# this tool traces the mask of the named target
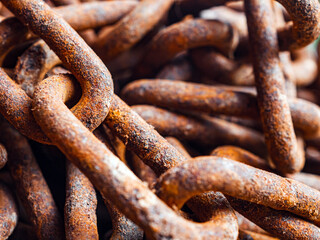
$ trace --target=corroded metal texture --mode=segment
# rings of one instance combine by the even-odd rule
[[[195,111],[210,114],[220,114],[258,119],[259,113],[257,99],[254,94],[249,93],[243,90],[243,88],[218,86],[217,87],[202,84],[188,83],[177,81],[173,81],[156,79],[154,80],[141,80],[135,81],[127,85],[122,91],[123,98],[130,104],[150,104],[177,110]],[[320,108],[316,104],[300,99],[288,99],[290,109],[293,123],[295,128],[303,134],[304,138],[313,138],[320,135]]]
[[[266,149],[263,136],[258,132],[249,128],[248,128],[216,118],[208,118],[204,116],[191,117],[169,111],[151,106],[145,105],[137,105],[132,107],[133,110],[139,114],[142,118],[156,129],[160,133],[165,136],[170,136],[189,141],[197,142],[211,147],[218,144],[230,144],[242,147],[262,156],[266,155]]]
[[[233,146],[221,146],[212,151],[211,155],[213,156],[229,158],[230,159],[236,161],[264,170],[271,172],[274,172],[275,170],[271,168],[267,161],[243,149]],[[286,176],[288,177],[295,180],[305,184],[315,189],[320,190],[320,177],[317,175],[306,173],[301,172],[299,173],[293,174]]]
[[[271,158],[277,169],[283,173],[292,173],[300,171],[303,167],[304,163],[304,159],[299,153],[296,138],[293,127],[289,106],[285,95],[284,80],[283,74],[280,67],[280,63],[278,53],[278,45],[274,23],[272,19],[273,16],[271,6],[271,1],[246,0],[245,5],[250,43],[252,52],[253,62],[257,92],[257,97],[261,119],[267,146]]]
[[[270,236],[259,233],[257,233],[245,230],[239,230],[239,240],[278,240],[280,239]]]
[[[181,207],[185,201],[194,195],[205,191],[216,190],[231,196],[267,206],[279,210],[285,210],[293,213],[310,220],[319,226],[320,218],[317,210],[320,196],[320,192],[303,184],[290,179],[286,179],[272,173],[257,169],[241,163],[224,158],[216,157],[197,157],[178,166],[169,170],[161,176],[157,188],[157,194],[171,206]]]
[[[137,240],[142,240],[143,238],[143,231],[136,225],[130,220],[127,218],[115,207],[107,200],[105,200],[105,205],[107,206],[109,214],[110,214],[112,222],[112,234],[110,238],[108,239],[113,240],[119,240],[117,239],[126,240],[134,239]]]
[[[97,240],[99,239],[97,227],[96,209],[97,205],[96,193],[94,188],[90,182],[82,172],[70,162],[67,162],[67,169],[66,192],[66,199],[64,211],[66,240],[70,240],[83,239],[83,240],[88,239]]]
[[[120,19],[137,5],[134,1],[116,1],[112,2],[101,2],[81,4],[76,10],[73,6],[65,6],[57,8],[58,13],[63,17],[65,17],[71,26],[76,30],[83,30],[88,28],[92,28],[102,26],[113,23]],[[14,18],[8,18],[0,23],[0,32],[2,33],[0,36],[0,62],[2,62],[7,53],[15,47],[18,44],[26,43],[29,40],[36,38],[37,36],[28,31],[28,30],[18,19]],[[98,17],[97,19],[93,19],[92,16]],[[79,16],[80,13],[81,19]]]
[[[6,164],[8,160],[8,157],[7,152],[5,148],[1,143],[0,146],[0,169],[2,169]]]
[[[90,180],[100,191],[104,197],[114,204],[119,209],[130,219],[143,229],[148,237],[155,239],[164,238],[199,239],[214,238],[214,236],[224,237],[224,239],[236,239],[238,234],[237,226],[232,226],[232,232],[230,229],[230,223],[216,226],[215,222],[208,222],[204,224],[197,224],[186,220],[179,216],[155,196],[130,170],[81,124],[81,123],[62,103],[60,99],[65,99],[64,93],[57,94],[57,92],[51,93],[52,89],[49,86],[54,79],[47,79],[40,84],[34,94],[35,98],[33,112],[38,122],[49,137],[59,148]]]
[[[94,47],[104,61],[107,62],[111,60],[123,52],[127,51],[146,35],[149,31],[153,29],[156,24],[163,18],[168,11],[172,4],[174,0],[164,0],[160,1],[156,0],[145,0],[140,2],[136,8],[112,27],[112,29],[105,35],[100,36],[96,41]]]
[[[180,22],[172,25],[159,32],[153,39],[147,52],[135,73],[137,77],[149,77],[159,70],[162,66],[170,60],[177,54],[188,49],[204,46],[213,46],[217,48],[221,51],[227,54],[232,53],[238,42],[238,36],[236,31],[229,25],[218,21],[212,20],[212,21],[200,19],[192,19],[188,18]]]
[[[33,225],[39,239],[64,239],[64,233],[62,219],[57,208],[49,188],[45,180],[28,143],[25,137],[24,137],[7,123],[2,120],[0,129],[1,133],[1,140],[6,147],[9,156],[8,167],[11,173],[12,178],[19,197]]]
[[[282,29],[278,30],[278,36],[280,49],[294,49],[303,47],[309,44],[318,38],[320,31],[320,3],[316,0],[300,0],[296,1],[284,0],[278,0],[287,10],[293,22],[288,24]]]
[[[257,204],[248,202],[243,200],[232,198],[228,198],[232,206],[240,213],[273,235],[279,237],[280,239],[297,240],[318,239],[320,236],[320,229],[316,226],[311,223],[304,220],[300,218],[293,214],[283,211],[274,210],[274,209]]]
[[[109,109],[113,92],[113,84],[111,75],[106,67],[93,51],[66,21],[46,4],[40,0],[22,1],[17,1],[2,1],[3,4],[14,13],[16,17],[24,23],[36,34],[40,36],[57,55],[65,65],[74,75],[80,83],[85,92],[78,104],[74,109],[75,114],[79,114],[79,118],[83,120],[85,115],[91,120],[84,121],[85,126],[89,128],[94,129],[99,126],[107,114]],[[96,91],[90,91],[93,87]]]
[[[14,71],[14,79],[28,95],[28,96],[32,97],[35,85],[42,80],[45,76],[45,74],[55,66],[61,63],[60,59],[57,56],[47,45],[43,40],[39,40],[26,50],[19,58]]]
[[[6,185],[1,182],[0,183],[0,234],[0,238],[2,239],[6,239],[11,235],[15,228],[17,224],[18,220],[18,206],[17,206],[15,201],[14,196],[10,190]]]

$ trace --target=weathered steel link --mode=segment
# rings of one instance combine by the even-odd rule
[[[233,240],[320,239],[320,175],[320,136],[319,79],[316,75],[320,64],[315,58],[316,43],[307,48],[320,34],[320,3],[316,0],[278,0],[279,4],[271,0],[139,0],[102,1],[96,0],[0,0],[0,216],[0,238],[21,239],[184,239]]]
[[[113,23],[120,19],[137,5],[135,1],[121,1],[121,3],[117,1],[112,2],[98,2],[82,4],[75,8],[74,6],[68,6],[58,7],[56,11],[64,18],[65,18],[72,27],[78,31],[101,26]],[[0,32],[2,33],[0,36],[0,62],[2,63],[6,55],[18,44],[21,44],[38,37],[33,34],[16,18],[7,18],[0,23]],[[91,18],[95,16],[96,19]]]
[[[240,88],[235,87],[232,89],[218,86],[218,87],[201,84],[187,83],[178,81],[160,80],[141,80],[135,81],[127,85],[122,91],[123,98],[130,104],[151,104],[177,110],[196,111],[211,114],[220,114],[258,119],[259,113],[258,109],[257,98],[253,94],[245,92]],[[303,133],[304,138],[313,138],[320,135],[320,109],[317,105],[301,99],[288,99],[290,109],[293,123],[296,129]]]
[[[6,147],[8,154],[9,160],[7,165],[9,169],[16,189],[19,197],[33,225],[39,239],[63,239],[64,237],[63,222],[49,188],[38,165],[30,147],[25,137],[24,137],[3,120],[0,123],[1,140]]]
[[[111,60],[123,52],[128,50],[132,47],[148,33],[165,15],[172,4],[174,0],[164,0],[160,1],[156,0],[145,0],[140,2],[136,8],[112,27],[113,28],[104,35],[100,36],[96,41],[94,45],[94,48],[99,54],[104,61],[107,62]]]
[[[97,203],[95,189],[85,175],[71,163],[67,161],[67,169],[66,192],[66,199],[64,211],[66,240],[70,240],[83,239],[83,240],[88,239],[97,240],[99,239],[97,227],[96,211]]]
[[[204,46],[213,46],[217,48],[221,51],[227,54],[232,53],[238,42],[238,36],[236,31],[229,25],[215,20],[191,19],[188,18],[180,22],[172,25],[159,32],[152,40],[146,54],[143,58],[135,73],[137,77],[142,77],[140,76],[148,77],[152,76],[156,71],[180,52],[193,48]]]
[[[80,83],[82,88],[86,90],[77,105],[73,108],[74,112],[84,123],[89,129],[96,129],[107,115],[109,109],[113,92],[113,83],[111,75],[106,67],[93,51],[67,23],[64,19],[57,14],[47,5],[40,0],[22,1],[7,1],[3,0],[2,3],[9,9],[36,34],[38,34],[53,50],[65,65],[74,75]],[[95,88],[95,91],[90,90]]]
[[[47,86],[52,80],[49,79],[42,82],[38,87],[34,95],[35,98],[33,112],[38,122],[46,133],[62,151],[90,180],[100,191],[104,197],[110,201],[128,217],[141,227],[145,232],[147,236],[153,239],[164,238],[168,237],[182,239],[190,238],[195,239],[200,239],[213,238],[217,232],[222,233],[225,239],[236,239],[238,233],[230,230],[230,224],[228,223],[223,227],[211,222],[203,224],[198,224],[185,220],[177,215],[154,195],[127,167],[104,146],[99,140],[94,137],[68,109],[61,101],[67,97],[62,93],[48,94],[54,90]],[[228,231],[224,231],[220,229],[228,229]]]
[[[55,65],[61,64],[61,60],[58,57],[48,46],[43,40],[39,40],[26,50],[19,58],[14,71],[14,79],[28,95],[28,96],[32,97],[34,89],[37,83],[39,83],[45,76],[48,71],[52,69]]]
[[[320,196],[320,192],[303,184],[290,179],[286,179],[272,173],[257,169],[244,164],[233,161],[226,158],[214,157],[198,157],[181,164],[174,168],[169,170],[161,176],[157,188],[157,194],[171,206],[181,207],[185,201],[189,199],[193,195],[212,190],[220,191],[231,196],[273,208],[279,210],[285,210],[293,213],[310,220],[319,226],[320,222],[320,217],[317,210]]]
[[[274,209],[257,204],[238,199],[232,198],[228,198],[232,206],[240,213],[261,227],[275,236],[277,236],[281,239],[288,239],[292,240],[299,239],[304,240],[311,239],[315,239],[319,238],[320,234],[320,229],[315,225],[300,218],[293,214],[283,211],[274,210]]]
[[[136,225],[130,220],[125,217],[122,213],[107,200],[104,200],[107,207],[112,220],[112,234],[110,238],[108,239],[113,240],[124,239],[128,239],[142,240],[143,238],[143,231]]]
[[[15,228],[17,224],[18,220],[18,206],[17,206],[15,201],[14,196],[10,190],[6,185],[1,182],[0,183],[0,194],[1,198],[0,205],[0,238],[2,239],[6,239],[11,235]]]
[[[6,164],[8,160],[8,157],[7,152],[5,148],[1,143],[0,146],[0,169],[2,169]]]
[[[267,171],[271,172],[275,172],[274,171],[269,165],[267,161],[262,159],[255,155],[243,149],[233,146],[221,146],[212,151],[211,155],[214,156],[221,157],[225,157],[230,159],[236,161]],[[307,173],[300,172],[302,173],[291,174],[293,175],[288,175],[289,178],[296,180],[318,190],[320,190],[320,176]]]
[[[190,117],[175,113],[151,106],[143,105],[137,105],[132,107],[133,110],[139,114],[142,118],[156,129],[160,133],[165,136],[170,136],[189,141],[198,142],[212,147],[218,144],[230,144],[242,147],[262,156],[266,156],[266,148],[263,137],[260,133],[254,130],[216,118],[208,118],[204,116]]]
[[[253,0],[245,0],[245,7],[248,24],[248,29],[251,48],[257,94],[257,99],[266,142],[270,156],[277,169],[283,173],[292,173],[302,170],[304,163],[304,159],[299,153],[288,103],[285,94],[284,77],[280,67],[278,44],[276,37],[276,32],[272,17],[273,17],[271,5],[271,1],[266,1],[262,2]]]

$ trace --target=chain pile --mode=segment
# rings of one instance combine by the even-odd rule
[[[222,239],[227,240],[320,239],[320,113],[319,102],[320,81],[314,43],[320,34],[320,5],[318,0],[243,0],[125,0],[121,1],[69,0],[1,0],[0,21],[0,239],[78,239]]]

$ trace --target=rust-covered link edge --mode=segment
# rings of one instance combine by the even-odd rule
[[[0,182],[0,234],[0,238],[3,239],[7,239],[12,233],[17,225],[18,221],[18,207],[15,201],[13,193],[10,190],[4,183]]]
[[[94,188],[91,183],[83,173],[74,165],[67,160],[66,166],[67,170],[66,189],[66,199],[64,209],[65,226],[66,240],[84,240],[88,239],[93,240],[98,240],[99,238],[97,226],[97,218],[96,214],[97,202],[96,193]]]
[[[6,149],[1,143],[0,145],[0,169],[2,169],[6,164],[8,160],[8,157]]]
[[[74,112],[83,122],[86,127],[92,130],[99,126],[106,116],[111,103],[113,91],[113,83],[111,75],[106,67],[94,52],[65,20],[41,0],[2,0],[2,3],[15,14],[17,18],[25,24],[36,34],[40,36],[57,55],[65,65],[73,74],[76,77],[84,91],[80,100],[74,108]]]
[[[257,100],[256,96],[250,93],[244,92],[240,87],[236,87],[229,89],[223,86],[212,86],[203,84],[187,83],[180,81],[173,81],[162,79],[141,79],[128,84],[123,89],[121,95],[128,104],[149,104],[176,110],[195,111],[214,115],[219,114],[249,118],[258,119],[259,115]],[[320,109],[317,105],[302,99],[289,99],[288,100],[293,122],[295,128],[302,133],[304,138],[308,139],[320,136]]]
[[[127,51],[146,35],[164,16],[168,11],[174,1],[172,0],[164,0],[160,1],[156,0],[144,0],[139,3],[137,7],[126,16],[113,26],[111,30],[106,34],[108,35],[103,35],[97,39],[94,45],[94,49],[99,53],[104,62],[108,62],[123,52]]]
[[[251,48],[253,66],[257,91],[257,98],[262,125],[265,137],[266,144],[272,161],[278,170],[284,174],[289,173],[294,173],[300,171],[304,165],[304,158],[299,152],[290,112],[289,106],[285,92],[285,80],[280,65],[278,46],[278,42],[276,36],[276,29],[273,20],[273,13],[271,4],[271,0],[262,1],[256,0],[245,0],[245,11],[247,19],[249,37]]]
[[[192,19],[188,18],[180,22],[174,24],[160,31],[152,40],[145,55],[136,70],[135,76],[136,78],[143,77],[149,77],[153,75],[166,63],[173,58],[176,54],[189,49],[204,46],[214,46],[226,54],[231,54],[238,43],[239,39],[237,32],[233,29],[231,25],[220,22],[221,21],[198,19]]]
[[[159,180],[157,187],[157,195],[171,206],[175,206],[180,207],[192,196],[203,192],[215,190],[237,198],[260,204],[279,210],[285,210],[301,216],[314,222],[315,224],[320,225],[320,215],[318,211],[320,202],[320,192],[294,180],[283,178],[275,174],[264,171],[226,158],[214,157],[198,157],[181,164],[163,174]]]
[[[138,4],[134,1],[115,1],[111,2],[94,2],[73,6],[66,6],[54,8],[74,29],[78,31],[102,26],[113,23],[117,21],[134,8]],[[0,63],[2,63],[6,55],[18,44],[22,44],[32,39],[37,38],[37,36],[33,34],[15,17],[11,17],[4,20],[0,23]]]
[[[230,231],[230,225],[224,226],[218,226],[214,223],[209,222],[201,224],[188,221],[179,216],[171,209],[161,201],[115,156],[75,117],[63,103],[63,99],[65,99],[64,92],[60,93],[55,90],[48,88],[48,85],[53,79],[48,79],[39,84],[34,94],[33,112],[37,121],[48,136],[59,148],[89,179],[100,191],[104,197],[114,204],[119,209],[130,219],[143,229],[148,237],[152,239],[174,238],[179,239],[214,239],[217,233],[224,239],[236,239],[239,231]]]
[[[26,211],[36,233],[38,238],[42,240],[50,239],[53,240],[60,240],[64,238],[63,222],[50,190],[35,158],[27,139],[5,121],[1,120],[0,125],[0,141],[2,141],[8,152],[9,161],[7,165],[14,183],[17,194]]]

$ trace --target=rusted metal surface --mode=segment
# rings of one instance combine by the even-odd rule
[[[45,180],[28,143],[25,137],[24,137],[7,123],[2,120],[0,129],[1,133],[1,140],[6,147],[8,154],[9,160],[7,164],[11,174],[16,190],[21,201],[36,232],[39,239],[64,239],[64,233],[62,219],[54,201],[50,190]]]
[[[66,199],[64,211],[66,239],[70,240],[83,239],[83,240],[88,239],[97,240],[99,239],[97,225],[96,212],[97,202],[95,190],[90,182],[82,172],[70,162],[67,162],[67,169],[66,192]]]
[[[157,188],[157,192],[160,197],[171,206],[181,207],[184,202],[194,195],[205,191],[216,190],[231,196],[267,206],[279,210],[285,210],[293,213],[310,220],[319,226],[320,218],[316,210],[319,204],[320,192],[303,184],[290,179],[286,179],[272,173],[257,169],[247,165],[224,158],[216,157],[199,157],[181,164],[174,168],[169,170],[161,176]],[[196,173],[201,172],[201,175]]]
[[[46,73],[50,70],[55,66],[61,63],[60,59],[57,56],[48,46],[44,41],[40,40],[35,43],[22,54],[19,58],[14,71],[14,79],[28,95],[30,97],[32,97],[34,89],[37,83],[41,81],[45,77]]]
[[[240,230],[239,233],[239,239],[242,240],[278,240],[278,238],[276,238],[266,235],[260,234],[262,233],[257,233],[245,230]]]
[[[236,31],[231,26],[215,20],[210,21],[208,20],[188,18],[180,22],[172,25],[160,31],[152,40],[146,54],[140,64],[135,73],[137,77],[150,77],[177,54],[188,49],[204,46],[213,46],[217,48],[221,51],[227,54],[233,52],[234,49],[238,42],[238,36]]]
[[[17,206],[15,201],[14,196],[10,190],[6,185],[1,182],[0,183],[0,220],[0,228],[1,226],[0,235],[1,239],[6,239],[11,235],[15,228],[17,224],[18,220],[18,206]]]
[[[300,0],[293,2],[289,0],[278,0],[286,9],[291,17],[292,21],[283,28],[278,31],[279,45],[280,49],[295,49],[303,47],[309,44],[318,38],[320,31],[320,23],[319,19],[320,13],[320,3],[316,0]]]
[[[35,98],[33,112],[38,122],[44,130],[50,139],[52,139],[59,148],[90,180],[100,191],[104,197],[110,201],[128,217],[144,230],[147,236],[153,239],[162,238],[183,238],[202,239],[209,235],[211,239],[220,234],[226,239],[236,239],[237,235],[237,226],[233,226],[235,231],[230,231],[230,223],[217,226],[212,221],[205,224],[198,224],[185,220],[164,204],[115,156],[84,127],[81,123],[61,102],[57,105],[57,100],[66,98],[65,93],[56,94],[49,94],[51,89],[47,86],[55,79],[50,79],[42,82],[38,87],[34,95]],[[228,232],[221,229],[228,229]]]
[[[2,169],[6,164],[8,160],[8,157],[7,152],[5,148],[1,143],[0,146],[0,169]]]
[[[9,160],[1,159],[2,147],[0,143],[0,180],[15,191],[20,217],[12,224],[4,219],[5,231],[11,235],[13,225],[17,225],[11,239],[100,239],[231,239],[320,239],[319,192],[320,176],[300,172],[306,155],[308,161],[305,170],[318,173],[320,154],[315,148],[320,147],[320,106],[297,98],[297,87],[303,86],[306,98],[317,103],[318,82],[314,82],[316,66],[315,61],[304,46],[312,42],[319,34],[319,4],[316,0],[280,1],[279,6],[268,0],[223,1],[155,0],[131,1],[59,0],[1,0],[0,9],[0,112],[17,130],[0,117],[0,141],[8,153]],[[235,210],[245,216],[237,219]],[[150,104],[130,107],[126,104]],[[21,133],[35,141],[28,141]],[[61,214],[65,214],[64,225]]]
[[[14,13],[16,17],[24,23],[36,34],[40,36],[57,55],[68,69],[71,71],[80,83],[85,92],[82,97],[77,106],[74,107],[74,111],[84,123],[86,127],[94,129],[101,123],[106,116],[110,107],[111,97],[113,93],[113,84],[111,76],[108,70],[102,62],[97,56],[71,27],[65,20],[57,14],[47,5],[40,0],[32,0],[30,1],[2,1],[3,4]],[[93,88],[97,89],[94,92],[89,90]],[[87,122],[83,119],[87,117]]]
[[[143,105],[136,105],[131,108],[136,112],[146,121],[156,129],[160,133],[165,136],[171,136],[185,140],[198,142],[212,147],[217,144],[230,144],[242,147],[262,156],[266,154],[266,149],[263,137],[260,133],[254,130],[216,118],[206,118],[205,116],[199,117],[190,117],[175,113],[151,106]]]
[[[280,67],[278,52],[278,44],[276,36],[276,32],[272,17],[271,1],[262,2],[253,0],[246,0],[245,7],[248,24],[248,29],[250,42],[252,53],[254,71],[257,90],[257,97],[262,124],[264,131],[266,142],[270,156],[277,169],[283,173],[292,173],[300,171],[303,167],[304,163],[304,159],[299,153],[290,113],[289,106],[285,94],[284,81],[284,77]]]
[[[243,149],[237,147],[231,146],[221,146],[212,151],[211,155],[214,156],[221,157],[225,157],[230,159],[236,161],[264,170],[271,172],[272,172],[276,171],[272,169],[266,160],[262,159],[255,155]],[[306,173],[301,172],[294,174],[288,175],[286,176],[290,178],[305,184],[315,189],[320,190],[320,177],[317,175]]]
[[[311,239],[315,239],[319,238],[320,230],[317,226],[300,218],[293,214],[283,211],[274,210],[274,209],[257,204],[248,202],[243,200],[232,198],[227,198],[233,207],[240,213],[252,221],[265,230],[273,235],[283,239],[293,240],[298,239],[304,240]]]
[[[154,80],[141,80],[135,81],[127,85],[122,91],[123,98],[130,104],[150,104],[177,110],[196,111],[211,114],[220,114],[258,119],[259,113],[257,99],[254,94],[244,92],[241,88],[233,87],[233,89],[219,86],[218,87],[201,84],[189,83],[156,79]],[[320,110],[319,106],[301,99],[288,99],[290,109],[293,123],[296,129],[303,133],[304,138],[314,138],[320,134]]]
[[[105,204],[107,207],[112,220],[112,234],[110,238],[108,239],[113,240],[119,240],[117,239],[126,240],[134,239],[137,240],[142,240],[143,238],[143,231],[136,225],[130,220],[124,216],[121,212],[107,200],[105,200]]]
[[[75,8],[72,6],[64,6],[57,9],[58,13],[63,17],[65,17],[71,26],[76,30],[83,30],[96,27],[102,26],[113,23],[120,19],[137,5],[135,1],[115,1],[113,2],[98,2],[82,4],[81,3],[80,7]],[[0,62],[2,62],[7,53],[11,50],[18,44],[26,43],[29,40],[36,38],[36,36],[30,32],[28,30],[18,19],[14,18],[7,18],[0,23],[0,29],[1,35],[0,40]],[[95,15],[96,19],[92,17]]]
[[[122,19],[105,35],[99,37],[94,45],[94,47],[104,61],[107,62],[111,60],[121,53],[127,51],[146,35],[159,22],[165,15],[172,4],[174,0],[164,0],[160,1],[156,0],[145,0],[141,1],[135,9]]]
[[[238,218],[239,229],[253,232],[260,233],[265,235],[268,234],[267,232],[248,219],[246,218],[242,215],[237,212],[236,211],[237,220]]]

